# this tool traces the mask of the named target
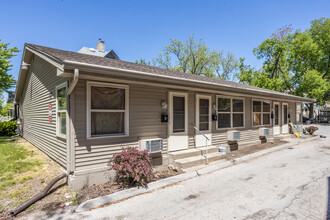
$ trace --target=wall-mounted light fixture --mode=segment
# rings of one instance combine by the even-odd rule
[[[271,115],[271,119],[274,119],[274,115],[272,110]]]
[[[168,104],[166,100],[161,100],[161,108],[163,109],[163,113],[161,115],[161,122],[168,122],[168,113],[167,115]]]
[[[161,107],[165,112],[168,108],[168,104],[166,100],[161,100]]]
[[[213,103],[212,107],[215,113],[213,114],[212,115],[212,121],[217,121],[217,117],[216,112],[217,108],[215,103]]]

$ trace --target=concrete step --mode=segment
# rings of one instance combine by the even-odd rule
[[[213,146],[208,146],[208,151],[209,155],[211,153],[219,152],[219,149],[217,147]],[[201,150],[201,155],[204,156],[205,156],[206,152],[206,147],[201,147],[197,148],[197,149]]]
[[[199,156],[201,155],[201,151],[195,148],[191,149],[190,149],[178,151],[169,153],[169,155],[172,159],[176,160],[186,158],[192,157]]]
[[[188,158],[184,158],[176,160],[175,161],[180,168],[183,169],[192,168],[190,167],[198,166],[202,165],[206,163],[206,159],[205,156],[203,156],[199,155],[199,156],[190,157]],[[209,163],[214,161],[219,160],[224,157],[224,154],[218,152],[208,153],[208,161]]]

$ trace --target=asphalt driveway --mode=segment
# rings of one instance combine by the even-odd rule
[[[329,190],[330,178],[330,126],[317,126],[321,129],[317,133],[327,135],[327,138],[301,144],[240,164],[205,175],[200,176],[163,189],[156,190],[151,193],[143,194],[121,202],[105,207],[82,213],[71,215],[54,216],[54,218],[60,217],[66,219],[196,219],[326,219],[330,208]]]

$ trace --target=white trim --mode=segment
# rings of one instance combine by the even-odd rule
[[[289,107],[288,103],[283,102],[282,105],[282,115],[281,119],[282,119],[281,123],[282,121],[281,125],[282,131],[281,133],[289,133],[289,129],[288,125],[289,121],[288,114],[289,116]],[[287,118],[287,123],[284,123],[284,108],[285,104],[287,107],[287,116],[286,114]],[[287,132],[284,131],[284,127],[287,131]]]
[[[201,84],[213,85],[221,87],[237,89],[242,90],[246,90],[256,92],[261,92],[259,93],[281,96],[294,98],[306,101],[307,102],[311,102],[315,100],[313,99],[308,99],[306,100],[305,98],[299,97],[293,95],[281,94],[276,94],[272,93],[275,91],[268,90],[262,91],[251,88],[239,88],[229,85],[215,83],[202,81],[198,80],[189,79],[178,77],[171,76],[167,75],[161,75],[153,73],[134,70],[125,69],[113,67],[85,63],[81,62],[67,60],[63,60],[65,64],[78,65],[89,67],[102,69],[107,70],[111,70],[137,74],[149,76],[162,78],[173,79],[183,81],[195,82]]]
[[[235,129],[244,128],[245,128],[245,98],[243,97],[237,97],[220,95],[216,95],[216,113],[217,117],[216,126],[216,130],[223,130],[235,128]],[[230,114],[230,120],[231,126],[229,127],[222,128],[218,128],[218,115],[220,114]],[[230,112],[218,112],[218,98],[229,99],[230,101]],[[233,124],[233,114],[243,114],[243,126],[238,127],[234,127]],[[243,112],[234,112],[233,109],[233,99],[240,100],[244,101],[243,102]]]
[[[129,135],[129,86],[127,85],[108,83],[91,81],[87,81],[86,86],[87,93],[86,94],[86,125],[87,125],[86,129],[87,139],[98,139],[109,138],[124,137],[128,137]],[[122,135],[102,135],[92,136],[91,133],[91,112],[124,112],[125,114],[124,121],[125,119],[124,126],[124,134]],[[125,110],[109,110],[91,109],[91,86],[100,86],[105,87],[116,88],[125,89]]]
[[[208,130],[204,130],[201,132],[211,132],[212,128],[212,99],[211,95],[204,95],[196,94],[196,115],[195,113],[196,127],[200,130],[201,130],[199,124],[199,109],[200,99],[208,99],[209,101],[209,117],[208,124],[209,122]]]
[[[180,92],[169,92],[169,104],[168,108],[169,112],[169,119],[168,126],[169,124],[168,132],[169,130],[169,135],[180,135],[184,134],[187,135],[188,133],[188,93]],[[185,131],[183,132],[177,132],[173,133],[173,96],[182,97],[186,98],[185,99]]]
[[[66,134],[65,135],[61,134],[59,126],[59,120],[58,113],[65,113],[66,115],[66,119],[68,118],[67,110],[68,106],[67,97],[66,95],[66,109],[64,110],[58,110],[58,90],[62,88],[65,88],[67,93],[67,82],[63,82],[65,83],[60,84],[55,87],[55,91],[56,107],[56,117],[55,115],[56,121],[56,136],[61,138],[66,139],[67,135],[67,121],[69,120],[66,120]]]
[[[302,103],[298,102],[297,101],[295,108],[296,106],[296,110],[295,115],[296,115],[295,122],[297,125],[298,123],[301,124],[302,122],[302,112],[303,114],[302,107]],[[299,108],[300,112],[300,117],[299,121],[297,121],[298,113],[298,105],[300,105],[300,110]]]
[[[251,107],[251,111],[252,115],[251,114],[252,127],[258,127],[267,126],[271,126],[272,124],[271,114],[272,110],[272,102],[271,100],[263,99],[252,99]],[[253,102],[256,101],[260,101],[261,103],[261,112],[254,112],[253,109]],[[254,125],[254,113],[258,113],[261,114],[260,123],[260,125]],[[270,110],[269,113],[267,112],[264,113],[263,108],[263,102],[269,102],[270,106]],[[269,114],[270,122],[269,124],[264,124],[263,121],[263,114]]]

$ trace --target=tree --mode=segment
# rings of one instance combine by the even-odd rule
[[[140,58],[140,60],[136,60],[135,63],[138,64],[150,66],[151,65],[150,61],[146,61],[145,59]]]
[[[9,48],[9,43],[1,43],[1,38],[0,40],[0,91],[8,91],[16,82],[13,77],[13,76],[8,73],[13,65],[9,64],[11,63],[11,58],[17,54],[14,54],[20,51],[16,48],[18,47]]]
[[[238,69],[239,65],[239,61],[237,60],[236,59],[233,53],[229,52],[228,52],[226,56],[222,56],[222,52],[220,58],[219,63],[216,69],[217,77],[224,80],[234,80],[235,74]]]
[[[186,73],[189,73],[197,75],[202,75],[210,77],[217,77],[223,79],[231,79],[230,73],[236,69],[237,69],[238,63],[235,59],[234,55],[230,53],[225,57],[222,56],[223,52],[222,51],[218,52],[213,50],[206,46],[205,42],[201,39],[197,40],[194,39],[194,36],[190,36],[185,43],[181,40],[171,39],[169,45],[165,46],[163,52],[153,59],[153,64],[158,67],[170,69]]]
[[[300,96],[306,96],[316,99],[318,104],[322,105],[330,99],[329,65],[330,49],[329,51],[330,19],[321,18],[313,21],[311,27],[304,32],[298,31],[291,33],[293,29],[289,25],[279,29],[267,39],[261,43],[258,47],[254,49],[254,53],[258,59],[265,59],[261,69],[257,70],[244,65],[244,58],[240,64],[240,71],[237,75],[240,82],[251,85],[274,90],[284,92]]]
[[[287,53],[288,52],[290,43],[292,39],[289,37],[289,33],[292,31],[292,27],[290,25],[279,29],[271,35],[271,38],[264,41],[256,48],[253,51],[255,56],[259,59],[265,59],[263,66],[263,69],[268,73],[270,78],[281,81],[285,84],[285,90],[288,90],[292,92],[292,89],[290,81],[290,75],[288,66]],[[274,90],[278,90],[275,86]],[[279,85],[282,87],[284,85]]]
[[[311,22],[311,27],[306,31],[311,37],[314,43],[318,46],[320,58],[317,66],[317,70],[323,75],[323,78],[328,78],[326,79],[330,80],[330,18],[319,18],[321,19],[316,19]]]

